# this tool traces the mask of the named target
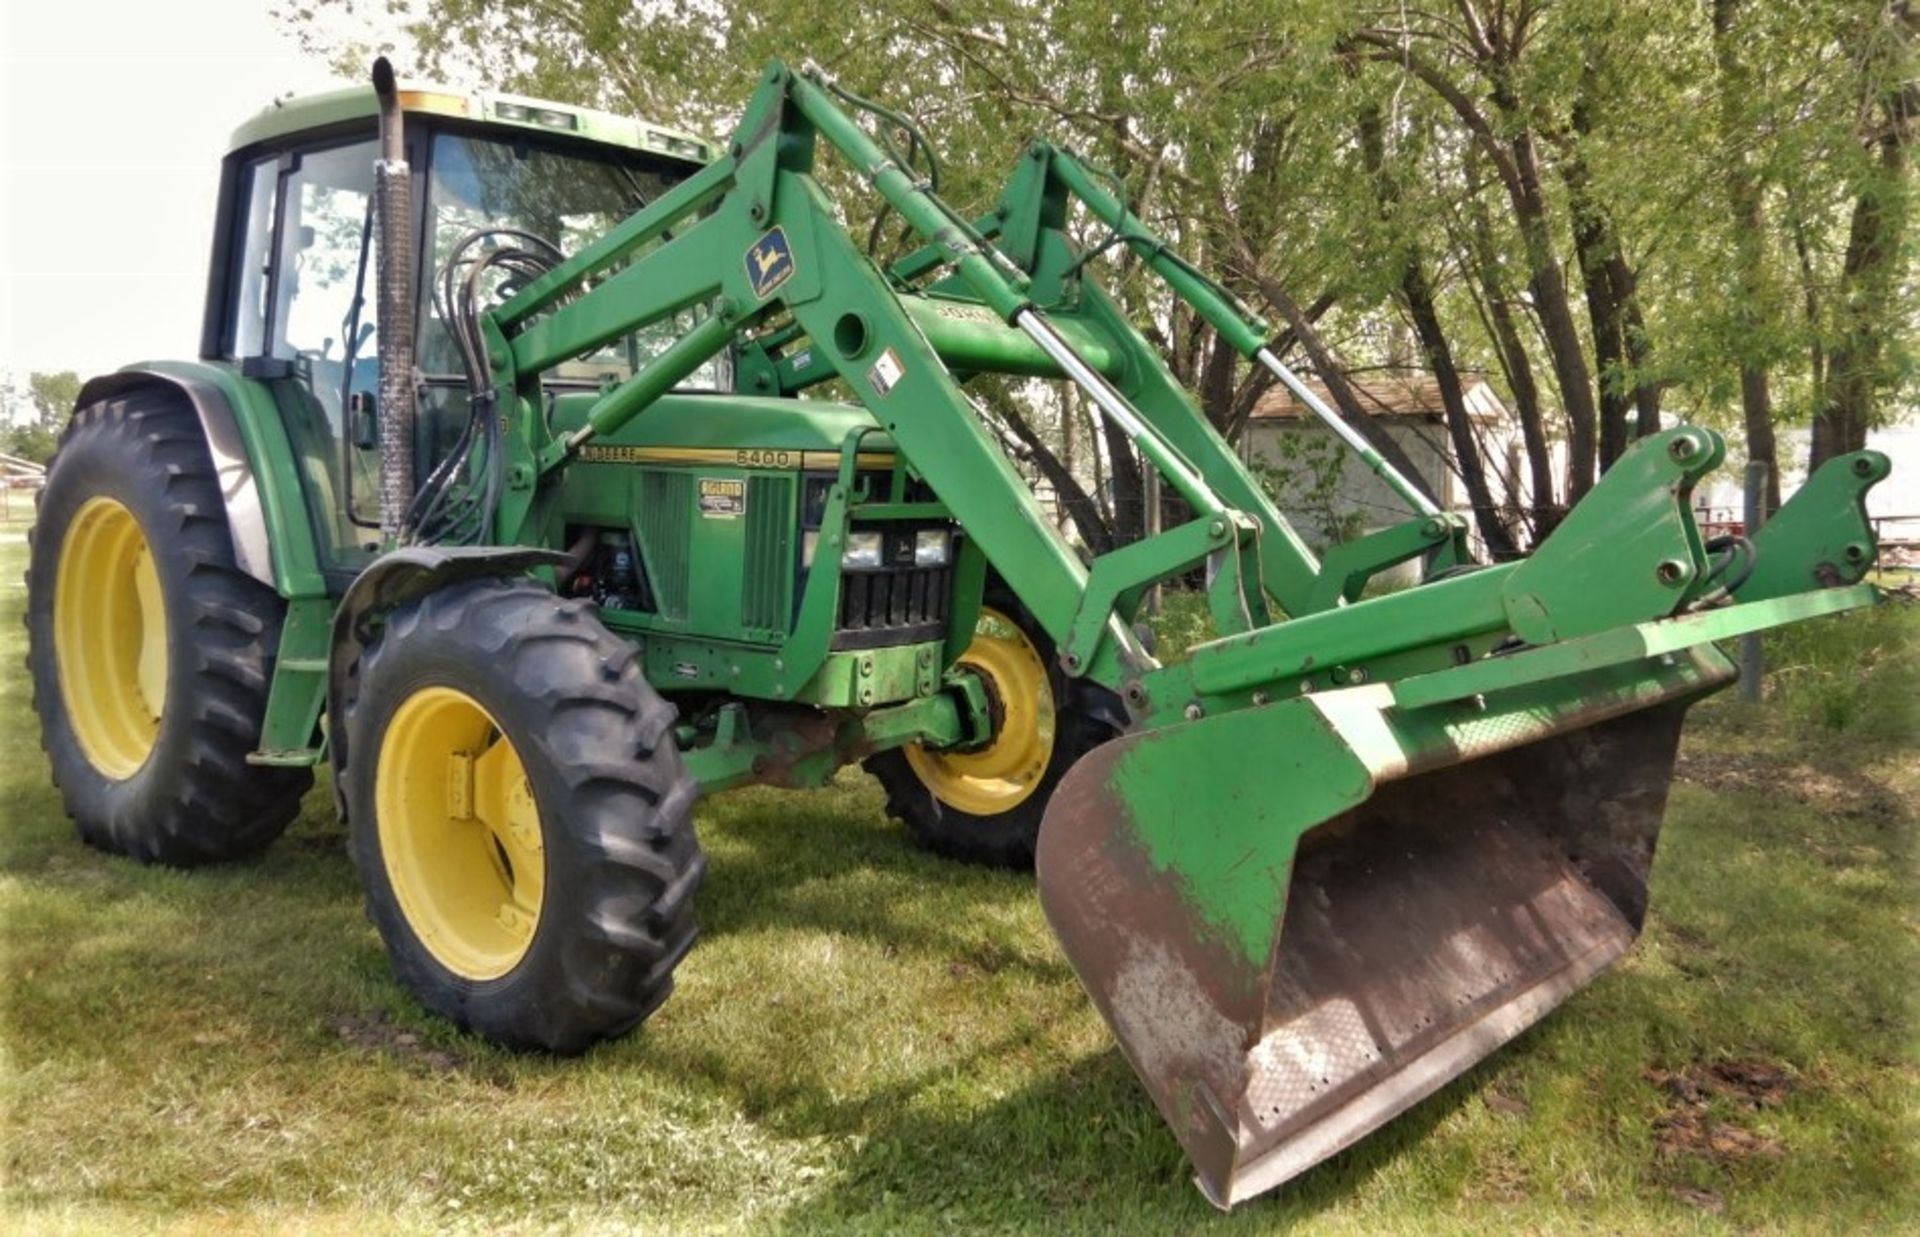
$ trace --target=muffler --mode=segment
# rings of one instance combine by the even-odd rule
[[[373,67],[373,83],[378,102],[380,157],[375,163],[373,188],[378,240],[377,305],[380,472],[379,506],[382,537],[390,546],[404,537],[415,486],[414,429],[416,420],[415,255],[411,171],[406,155],[404,125],[393,68],[386,57],[379,57]]]

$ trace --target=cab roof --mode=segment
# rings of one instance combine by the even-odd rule
[[[397,92],[403,111],[409,115],[436,115],[566,136],[680,160],[705,163],[718,153],[712,143],[689,132],[640,119],[571,105],[498,92],[463,92],[432,84],[402,83]],[[377,116],[377,100],[372,86],[366,85],[276,100],[234,130],[229,146],[230,152],[287,135]]]

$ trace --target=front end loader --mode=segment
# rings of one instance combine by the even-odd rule
[[[372,914],[400,979],[426,1006],[502,1044],[567,1052],[628,1032],[660,1007],[695,936],[693,901],[707,869],[691,821],[699,796],[747,783],[809,788],[862,761],[918,840],[956,858],[1037,868],[1040,902],[1065,952],[1215,1204],[1231,1207],[1339,1151],[1496,1050],[1623,956],[1644,924],[1648,876],[1686,709],[1736,677],[1719,641],[1875,602],[1864,495],[1889,469],[1872,450],[1832,460],[1752,538],[1703,539],[1689,495],[1726,454],[1714,431],[1679,425],[1639,440],[1527,559],[1475,564],[1463,519],[1436,506],[1280,363],[1261,319],[1135,217],[1114,180],[1053,143],[1031,145],[990,211],[966,216],[945,202],[914,123],[810,70],[771,64],[724,148],[660,127],[529,99],[402,89],[381,61],[374,86],[276,110],[244,128],[226,166],[201,361],[139,365],[90,383],[45,487],[29,582],[35,696],[56,778],[86,840],[141,859],[183,865],[231,858],[267,844],[292,815],[313,766],[330,761]],[[1314,555],[1096,278],[1090,259],[1116,247],[1307,404],[1408,504],[1410,519]],[[1072,384],[1179,500],[1184,520],[1091,559],[1067,543],[1020,476],[967,387],[984,375]],[[1202,577],[1214,637],[1166,665],[1134,627],[1151,588]],[[904,255],[882,260],[849,235],[828,183],[864,186],[912,238]],[[1411,562],[1418,585],[1367,597],[1371,579]]]

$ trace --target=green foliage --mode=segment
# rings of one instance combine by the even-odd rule
[[[1193,646],[1215,639],[1216,635],[1205,593],[1190,589],[1163,589],[1161,596],[1160,611],[1148,618],[1147,622],[1156,639],[1155,655],[1165,664],[1176,664],[1184,660]]]
[[[72,413],[83,383],[80,377],[74,371],[42,372],[30,372],[28,383],[30,401],[42,425],[57,430],[64,427]]]
[[[1497,144],[1529,138],[1546,222],[1541,242],[1582,301],[1577,219],[1598,219],[1630,278],[1632,354],[1602,364],[1585,312],[1573,313],[1598,387],[1618,393],[1657,384],[1669,415],[1725,426],[1739,425],[1741,365],[1769,370],[1775,419],[1802,424],[1831,398],[1836,378],[1868,417],[1890,417],[1913,392],[1916,301],[1896,294],[1912,262],[1911,165],[1875,155],[1876,106],[1909,75],[1914,24],[1904,5],[1881,1],[1583,0],[1558,5],[1354,6],[1319,0],[1274,7],[1224,0],[1169,6],[1065,0],[909,0],[860,8],[814,0],[669,0],[636,10],[622,0],[556,5],[479,0],[416,0],[407,29],[420,73],[622,109],[724,133],[768,57],[816,61],[860,92],[906,106],[924,122],[944,157],[943,193],[964,208],[982,209],[1030,135],[1045,134],[1112,168],[1147,221],[1256,304],[1263,275],[1302,304],[1330,304],[1317,324],[1335,363],[1355,367],[1425,363],[1405,347],[1405,271],[1419,264],[1457,363],[1487,375],[1511,405],[1521,376],[1541,390],[1547,440],[1567,435],[1541,334],[1531,248],[1511,197],[1456,103],[1478,110]],[[1225,427],[1265,381],[1240,362],[1215,363],[1210,334],[1141,277],[1135,257],[1109,253],[1098,264],[1123,301],[1157,330],[1173,369]],[[355,73],[381,40],[351,0],[300,0],[281,14],[309,45]],[[1498,348],[1488,313],[1501,302],[1519,318],[1518,356]],[[1729,205],[1730,187],[1742,176],[1753,185],[1756,227]],[[1380,164],[1371,167],[1358,134],[1361,116],[1378,119]],[[848,224],[863,235],[874,207],[866,194],[847,195]],[[1878,245],[1859,241],[1863,211],[1886,224]],[[1057,436],[1060,419],[1039,403],[1028,419]],[[844,169],[824,168],[830,186],[854,188]],[[1716,42],[1712,16],[1724,7],[1729,30]],[[1486,460],[1497,478],[1506,469],[1497,447]]]
[[[1341,488],[1352,456],[1331,433],[1320,432],[1317,424],[1272,434],[1263,441],[1264,454],[1252,463],[1251,470],[1316,554],[1363,532],[1369,514],[1342,501]]]
[[[57,444],[58,435],[56,431],[38,423],[31,423],[5,427],[0,433],[0,451],[36,463],[44,464],[50,459]]]
[[[1767,707],[1784,709],[1797,723],[1858,741],[1894,743],[1920,741],[1920,693],[1913,689],[1920,676],[1920,641],[1914,638],[1920,622],[1920,606],[1910,599],[1897,598],[1867,614],[1841,616],[1779,628],[1767,633],[1763,643]]]
[[[74,371],[44,372],[30,372],[25,391],[9,388],[6,393],[10,422],[0,426],[0,452],[44,464],[51,456],[59,436],[70,418],[83,382]]]

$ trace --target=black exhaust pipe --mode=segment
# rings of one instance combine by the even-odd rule
[[[390,544],[398,543],[406,531],[406,518],[415,493],[414,428],[416,419],[415,274],[411,172],[406,156],[403,121],[392,65],[382,56],[373,65],[373,83],[379,106],[380,156],[375,165],[374,204],[378,228],[377,306],[379,375],[380,517],[383,538]]]

